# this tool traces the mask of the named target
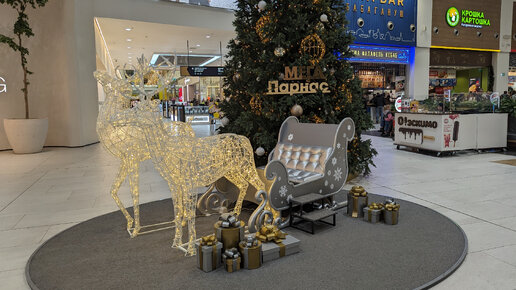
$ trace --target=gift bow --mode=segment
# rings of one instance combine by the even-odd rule
[[[367,196],[367,192],[365,190],[362,186],[353,186],[349,192],[352,195],[356,197],[363,196]]]
[[[241,243],[243,247],[254,247],[258,246],[258,241],[256,237],[254,236],[249,235],[241,242],[239,243]]]
[[[386,204],[385,207],[386,210],[391,211],[398,211],[400,207],[400,205],[398,204]]]
[[[202,237],[201,240],[201,246],[212,246],[216,244],[217,240],[214,234],[211,235]]]
[[[384,206],[382,203],[373,203],[375,202],[371,203],[368,207],[369,209],[374,210],[380,210],[385,207]]]
[[[261,241],[264,242],[274,241],[276,243],[281,243],[283,239],[287,238],[286,237],[286,233],[283,232],[276,227],[278,226],[270,225],[264,225],[256,235],[256,238]]]

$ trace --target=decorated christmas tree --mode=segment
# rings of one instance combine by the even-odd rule
[[[257,165],[267,164],[267,156],[274,147],[281,124],[288,116],[295,115],[303,122],[338,124],[343,118],[350,117],[355,121],[356,137],[349,146],[348,156],[350,172],[368,174],[373,163],[372,157],[378,153],[371,147],[371,140],[362,140],[361,132],[370,128],[373,123],[364,108],[359,79],[354,77],[354,70],[346,58],[353,56],[348,46],[352,43],[353,37],[346,33],[345,6],[342,1],[334,0],[239,0],[234,23],[237,37],[229,43],[228,60],[225,69],[226,75],[224,92],[227,98],[220,106],[225,115],[224,126],[220,128],[220,133],[234,133],[247,136],[256,151],[255,160]]]

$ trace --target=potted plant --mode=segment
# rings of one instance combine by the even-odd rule
[[[25,103],[25,119],[4,119],[4,126],[8,140],[12,148],[15,153],[33,153],[41,151],[45,142],[48,129],[48,119],[30,119],[28,97],[29,93],[28,89],[29,83],[28,78],[32,73],[27,66],[27,57],[29,53],[28,49],[23,46],[23,37],[31,38],[34,34],[28,22],[28,16],[25,11],[31,7],[34,9],[38,7],[42,7],[46,4],[48,0],[0,0],[0,4],[12,7],[18,14],[12,30],[14,37],[10,37],[0,33],[0,44],[5,44],[19,54],[21,67],[23,72],[23,86],[22,90]]]

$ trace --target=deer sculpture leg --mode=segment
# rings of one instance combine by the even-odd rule
[[[126,178],[129,172],[128,169],[128,164],[127,164],[123,161],[122,161],[119,168],[118,173],[113,184],[111,188],[111,195],[114,200],[121,211],[125,217],[127,221],[127,230],[131,235],[131,229],[133,225],[134,221],[134,220],[129,213],[121,201],[118,195],[118,192],[121,185]]]
[[[168,184],[171,192],[172,200],[174,208],[174,225],[175,223],[177,229],[177,223],[183,224],[183,218],[182,220],[183,212],[181,204],[182,205],[183,204],[182,197],[180,193],[180,188],[171,182],[169,180]],[[181,239],[180,237],[178,241],[174,238],[173,242],[172,247],[177,247],[181,245]]]
[[[178,184],[176,188],[176,201],[174,206],[175,210],[174,215],[175,213],[175,234],[172,247],[178,247],[182,245],[183,221],[185,217],[184,214],[185,198],[188,193],[186,190],[186,185],[182,184]]]
[[[131,234],[131,237],[136,237],[138,234],[141,228],[139,214],[139,183],[138,179],[139,171],[139,163],[130,162],[131,166],[129,174],[129,180],[133,202],[134,220],[134,228]]]
[[[188,236],[189,234],[188,246],[186,256],[192,256],[196,254],[195,240],[196,240],[195,218],[196,214],[197,192],[193,192],[193,187],[189,187],[189,191],[186,196],[185,209],[185,217],[188,223]]]
[[[239,193],[235,207],[233,211],[233,213],[237,216],[239,216],[241,212],[243,200],[246,194],[249,183],[238,173],[229,173],[224,176],[239,189]]]

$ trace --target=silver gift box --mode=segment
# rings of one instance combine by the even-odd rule
[[[368,202],[368,196],[361,196],[357,197],[357,216],[358,218],[362,218],[364,213],[363,210],[367,206]],[[354,204],[354,200],[355,200],[352,196],[348,194],[347,199],[348,202],[347,207],[347,215],[351,217],[352,215]]]
[[[395,225],[398,224],[399,218],[399,210],[393,211],[389,211],[384,209],[383,212],[384,220],[385,224],[391,225]]]
[[[369,221],[369,208],[367,207],[363,209],[364,220],[373,223],[377,223],[381,220],[382,214],[382,209],[373,209],[371,212],[371,218]]]
[[[222,260],[221,256],[222,250],[222,246],[223,246],[221,242],[217,242],[216,245],[216,249],[217,253],[216,258],[217,259],[215,263],[216,267],[214,269],[213,266],[213,246],[205,246],[201,247],[201,251],[197,253],[197,266],[202,270],[205,272],[209,272],[212,271],[221,266]],[[200,243],[201,242],[196,242],[196,248],[199,249]],[[201,258],[202,260],[202,266],[201,263]]]
[[[262,255],[263,263],[274,260],[280,258],[280,246],[275,243],[276,242],[271,241],[271,242],[262,243]],[[281,242],[285,245],[285,256],[291,255],[296,253],[300,251],[299,244],[300,246],[300,241],[291,235],[287,235],[285,239]]]

